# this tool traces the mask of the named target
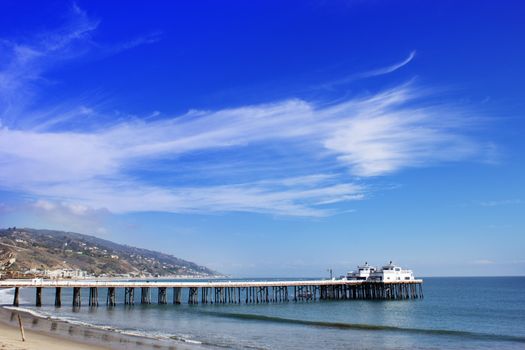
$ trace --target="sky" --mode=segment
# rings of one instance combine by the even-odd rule
[[[337,276],[366,261],[377,266],[391,261],[414,270],[417,276],[525,275],[525,101],[523,97],[525,77],[525,5],[520,2],[470,1],[192,1],[167,2],[47,1],[6,0],[0,4],[0,227],[35,227],[79,232],[126,244],[162,251],[234,276],[326,276],[330,267]]]

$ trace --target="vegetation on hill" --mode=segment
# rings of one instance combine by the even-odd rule
[[[115,243],[110,241],[87,235],[77,233],[49,230],[7,228],[9,229],[0,229],[0,275],[21,277],[26,271],[34,271],[25,275],[36,275],[44,271],[61,270],[81,270],[95,276],[116,276],[120,275],[139,276],[184,276],[207,277],[216,276],[215,272],[205,267],[178,258],[171,255],[158,252]]]

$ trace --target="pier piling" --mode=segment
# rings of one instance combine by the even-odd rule
[[[158,304],[167,304],[167,288],[165,287],[159,287],[158,290]]]
[[[61,301],[61,287],[56,287],[55,290],[55,304],[54,302],[55,307],[61,307],[62,302]]]
[[[81,305],[81,288],[79,287],[74,287],[73,290],[73,307],[80,307]]]
[[[42,306],[42,287],[37,287],[36,290],[36,306],[38,307]]]
[[[116,304],[116,298],[115,291],[115,287],[109,287],[107,292],[106,305],[111,306],[115,306]]]
[[[174,287],[173,290],[173,303],[176,304],[181,304],[182,300],[182,289],[179,287]]]
[[[94,287],[90,287],[89,290],[89,306],[92,307],[97,307],[98,305],[98,288]]]
[[[142,287],[141,290],[141,304],[150,304],[151,302],[150,292],[150,288],[148,287]]]
[[[13,306],[18,307],[19,305],[19,287],[15,287],[13,303]]]
[[[134,288],[132,287],[126,287],[125,290],[125,302],[124,300],[125,305],[134,305]]]
[[[188,304],[198,304],[198,288],[191,287],[189,288],[188,299]]]

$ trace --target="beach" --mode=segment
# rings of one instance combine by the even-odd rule
[[[22,341],[20,331],[18,328],[5,323],[0,323],[0,349],[5,350],[42,350],[46,349],[59,350],[67,350],[71,349],[84,350],[95,350],[110,349],[99,345],[86,344],[65,339],[47,334],[43,334],[39,332],[30,330],[25,330],[25,341]]]
[[[85,350],[124,349],[128,350],[161,349],[194,349],[190,344],[174,344],[173,340],[168,343],[164,343],[160,340],[129,334],[124,334],[108,329],[103,329],[81,324],[75,324],[65,321],[38,316],[26,311],[22,311],[8,307],[0,307],[0,350],[43,350],[48,349],[53,350],[72,349]],[[18,324],[18,315],[20,315],[24,327],[25,341],[21,340],[21,334]]]
[[[18,329],[2,324],[0,327],[0,348],[8,350],[22,350],[53,349],[57,350],[64,349],[78,349],[82,350],[101,349],[106,349],[104,347],[88,345],[56,338],[30,331],[26,335],[26,341],[22,342]]]

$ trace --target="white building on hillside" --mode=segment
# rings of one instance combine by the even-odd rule
[[[77,269],[69,269],[65,268],[63,269],[49,270],[45,270],[41,272],[41,274],[49,278],[59,279],[60,278],[85,278],[89,277],[89,275],[86,271]]]

